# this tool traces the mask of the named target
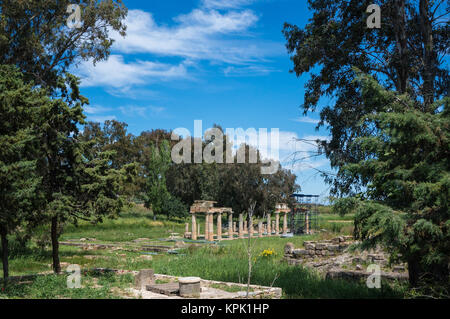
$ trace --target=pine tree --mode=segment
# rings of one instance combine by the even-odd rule
[[[335,208],[340,213],[355,211],[355,237],[362,240],[362,247],[366,248],[381,244],[389,250],[392,258],[407,262],[411,286],[416,287],[426,282],[449,288],[450,238],[450,211],[449,207],[450,187],[450,98],[445,98],[433,104],[433,112],[425,113],[414,108],[414,101],[407,95],[400,95],[385,89],[373,78],[357,71],[361,92],[361,98],[369,105],[382,105],[382,110],[363,119],[358,123],[362,127],[372,127],[374,132],[371,136],[363,136],[354,140],[350,146],[361,153],[364,159],[357,163],[350,163],[342,167],[344,176],[361,180],[366,187],[366,191],[356,196],[337,201]]]
[[[0,65],[0,175],[0,229],[2,248],[3,275],[5,285],[9,273],[8,264],[8,236],[17,226],[22,225],[34,217],[31,213],[38,204],[40,198],[36,195],[40,179],[36,174],[36,161],[34,156],[37,152],[37,142],[35,134],[37,113],[41,105],[48,102],[44,92],[33,88],[31,84],[26,84],[21,73],[13,66]]]
[[[61,79],[60,86],[61,97],[51,99],[40,108],[39,121],[39,128],[36,133],[39,140],[38,173],[41,177],[40,192],[45,201],[41,206],[40,211],[51,222],[51,229],[53,268],[56,273],[60,273],[59,250],[59,238],[61,230],[65,223],[70,222],[76,224],[79,219],[100,223],[105,216],[117,216],[123,205],[123,201],[120,195],[123,179],[127,176],[128,166],[124,167],[120,170],[114,169],[111,165],[112,152],[104,152],[92,147],[92,143],[80,140],[78,127],[84,123],[83,105],[89,101],[80,95],[78,90],[79,80],[68,73],[65,79]],[[70,83],[70,89],[66,88],[65,83]]]

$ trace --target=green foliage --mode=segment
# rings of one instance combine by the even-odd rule
[[[184,217],[188,216],[188,208],[177,198],[172,195],[170,195],[168,199],[163,204],[162,211],[166,213],[169,218],[180,217]]]
[[[171,154],[168,142],[164,141],[160,147],[154,146],[152,145],[150,149],[150,156],[145,163],[146,173],[146,191],[144,196],[146,207],[151,208],[154,214],[162,214],[167,201],[169,201],[171,196],[167,189],[166,182],[166,174],[171,162]]]
[[[450,22],[444,21],[450,12],[443,1],[410,0],[384,1],[380,4],[384,27],[375,30],[367,28],[365,11],[370,1],[309,0],[314,16],[303,29],[291,24],[285,24],[284,32],[296,75],[316,70],[306,85],[303,109],[305,113],[316,110],[322,97],[332,97],[331,102],[320,110],[320,126],[329,125],[332,139],[321,144],[323,150],[337,171],[337,175],[323,175],[332,186],[332,194],[351,197],[336,202],[334,210],[340,214],[355,211],[355,236],[363,241],[363,248],[381,243],[390,249],[392,256],[408,262],[410,282],[417,287],[419,279],[449,285],[449,206],[449,106],[448,91],[450,80],[446,59]]]
[[[384,100],[383,110],[360,121],[360,125],[372,126],[378,128],[375,135],[357,138],[351,143],[351,147],[359,149],[365,156],[365,160],[343,166],[343,173],[366,182],[367,189],[362,196],[339,200],[334,207],[340,214],[355,211],[355,236],[364,240],[363,247],[372,247],[379,243],[389,248],[394,258],[399,258],[408,262],[411,282],[416,286],[419,279],[433,279],[438,282],[448,282],[448,269],[450,245],[449,222],[450,212],[448,203],[449,193],[450,123],[448,110],[450,99],[446,98],[434,104],[435,113],[424,113],[412,107],[413,101],[406,95],[397,95],[383,88],[372,78],[359,73],[358,78],[362,87],[362,95],[367,104],[380,102],[380,98]]]
[[[325,175],[326,180],[332,184],[332,193],[339,195],[354,194],[364,188],[365,181],[348,174],[343,174],[342,166],[364,160],[364,153],[358,148],[351,147],[352,140],[373,135],[374,126],[359,125],[360,120],[382,110],[386,104],[384,96],[378,95],[372,98],[374,103],[367,103],[368,96],[362,99],[361,88],[355,80],[354,67],[372,76],[386,89],[409,95],[414,102],[411,108],[432,114],[435,109],[433,105],[434,101],[449,95],[450,79],[446,59],[450,24],[446,20],[449,13],[448,6],[441,1],[409,0],[396,0],[380,1],[383,25],[380,29],[368,29],[366,23],[366,8],[374,2],[369,0],[359,1],[309,0],[309,7],[312,12],[312,17],[304,28],[286,23],[283,30],[286,40],[286,45],[293,64],[293,71],[298,76],[310,73],[310,78],[305,86],[304,102],[302,108],[305,113],[317,111],[323,97],[328,100],[327,104],[320,108],[320,126],[330,126],[331,140],[322,142],[323,150],[330,160],[332,167],[338,169],[337,175]],[[436,22],[439,16],[440,23]]]
[[[107,59],[113,41],[109,36],[109,30],[115,30],[124,37],[126,28],[123,21],[128,11],[120,0],[82,1],[65,0],[61,1],[43,0],[28,0],[22,1],[6,0],[1,2],[0,19],[0,64],[9,64],[18,66],[25,76],[27,81],[32,81],[36,84],[46,88],[52,93],[56,91],[60,80],[73,64],[78,62],[82,59],[96,62]],[[82,27],[68,29],[66,22],[69,15],[66,11],[69,4],[79,4],[82,10]]]

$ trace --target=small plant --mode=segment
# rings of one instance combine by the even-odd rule
[[[271,249],[264,249],[260,254],[260,256],[265,258],[269,258],[273,256],[276,256],[276,253],[274,249],[270,248]]]

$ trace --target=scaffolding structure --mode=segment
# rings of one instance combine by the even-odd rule
[[[291,231],[294,235],[311,234],[313,230],[318,228],[318,205],[319,195],[297,194],[293,194],[290,196],[296,199],[296,203],[294,208],[291,213],[290,220],[289,222]]]

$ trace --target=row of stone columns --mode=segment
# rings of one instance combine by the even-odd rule
[[[232,238],[237,231],[238,238],[243,238],[246,233],[251,237],[255,234],[253,222],[250,218],[247,226],[247,221],[244,221],[243,214],[239,214],[238,230],[237,228],[236,222],[233,222],[233,212],[228,212],[228,238]],[[279,223],[280,224],[279,212],[275,212],[275,221],[271,221],[271,216],[269,213],[267,217],[267,222],[264,228],[263,222],[260,220],[257,225],[258,229],[257,232],[259,237],[263,237],[264,234],[271,236],[273,231],[275,236],[280,235]],[[214,240],[214,212],[207,212],[205,216],[205,240],[212,241]],[[192,219],[191,238],[196,241],[200,234],[200,224],[197,223],[196,218],[196,214],[192,213]],[[222,212],[217,212],[217,240],[222,240]],[[283,226],[282,231],[285,236],[287,233],[287,212],[284,212],[283,221]],[[186,232],[189,232],[189,224],[186,224]]]

